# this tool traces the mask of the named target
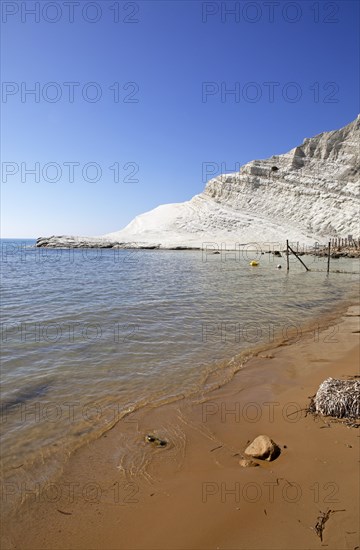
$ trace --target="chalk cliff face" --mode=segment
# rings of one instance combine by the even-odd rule
[[[360,115],[353,122],[341,129],[320,134],[312,138],[305,139],[303,143],[285,154],[273,156],[268,159],[252,161],[242,166],[239,172],[218,176],[208,182],[203,192],[184,203],[162,205],[137,217],[122,230],[99,237],[51,237],[38,239],[37,246],[60,247],[81,247],[86,246],[164,248],[203,247],[204,243],[225,243],[230,247],[236,244],[282,242],[286,239],[312,245],[315,241],[324,242],[330,237],[352,234],[355,239],[359,237]]]

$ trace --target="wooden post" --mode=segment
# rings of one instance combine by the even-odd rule
[[[288,240],[287,243],[287,249],[288,249],[292,252],[305,268],[307,270],[305,271],[310,271],[309,269],[301,259],[294,251],[288,243]]]
[[[289,271],[289,244],[287,239],[286,242],[286,253],[287,267],[287,271]]]
[[[329,241],[328,246],[328,254],[327,269],[327,273],[329,273],[330,267],[330,262],[331,248],[331,244]]]

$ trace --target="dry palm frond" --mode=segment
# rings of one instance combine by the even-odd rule
[[[337,418],[347,418],[356,419],[360,418],[360,381],[355,379],[349,380],[341,380],[332,378],[328,378],[320,385],[312,404],[313,411],[323,415],[330,416]]]

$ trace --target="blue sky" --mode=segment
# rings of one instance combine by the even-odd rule
[[[305,1],[295,2],[138,1],[134,2],[99,1],[9,2],[2,0],[2,236],[19,238],[66,234],[99,235],[122,228],[135,216],[160,204],[183,201],[202,191],[206,180],[220,171],[233,171],[239,164],[285,152],[314,134],[341,127],[355,118],[359,111],[359,3],[354,1],[324,2]]]

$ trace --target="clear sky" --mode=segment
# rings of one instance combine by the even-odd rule
[[[19,238],[66,234],[81,235],[99,235],[122,228],[135,216],[160,204],[184,201],[201,192],[207,179],[221,171],[234,171],[239,164],[285,152],[312,135],[341,127],[355,118],[359,111],[359,1],[243,1],[135,1],[8,1],[2,0],[2,236]]]

